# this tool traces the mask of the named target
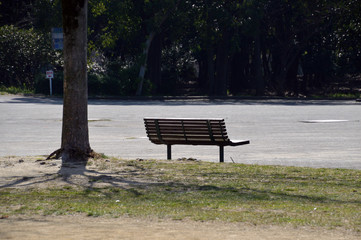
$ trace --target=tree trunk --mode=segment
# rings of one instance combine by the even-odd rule
[[[288,70],[287,73],[286,80],[287,78],[286,86],[287,90],[289,90],[296,96],[298,96],[299,90],[297,75],[299,63],[299,59],[297,59],[293,61]]]
[[[261,52],[261,37],[259,33],[255,36],[255,41],[254,60],[255,79],[256,81],[256,95],[259,96],[263,96],[265,91],[265,84],[264,79],[262,75],[262,71]]]
[[[227,85],[228,65],[229,61],[228,58],[229,42],[230,34],[229,30],[225,30],[224,29],[222,38],[218,44],[216,60],[216,82],[217,82],[215,91],[216,95],[226,96],[227,94]]]
[[[144,79],[145,73],[147,69],[147,61],[150,47],[153,40],[157,32],[159,33],[161,28],[163,24],[173,11],[175,11],[181,1],[179,0],[175,3],[174,8],[169,9],[166,13],[162,18],[158,24],[157,27],[152,30],[147,39],[145,45],[143,52],[143,59],[141,67],[140,66],[139,77],[140,81],[136,92],[136,96],[138,96],[142,95],[142,90],[144,82]]]
[[[231,63],[231,67],[230,90],[232,94],[236,94],[246,90],[250,88],[250,79],[251,79],[249,58],[250,52],[250,46],[249,39],[247,38],[243,38],[241,42],[242,43],[241,48],[242,49],[237,52],[236,52],[232,58]]]
[[[92,151],[89,144],[88,123],[87,101],[88,97],[87,76],[87,12],[88,0],[62,0],[63,18],[64,44],[64,92],[63,115],[62,138],[61,146],[63,162],[82,162],[86,161]]]
[[[143,58],[142,64],[140,68],[139,75],[140,82],[139,82],[136,94],[136,96],[141,96],[142,94],[142,90],[144,82],[144,77],[145,75],[147,62],[149,51],[150,46],[155,35],[155,32],[152,32],[148,37],[146,41],[145,46],[143,52]]]
[[[207,54],[205,50],[202,50],[199,55],[198,59],[197,59],[199,66],[198,84],[202,90],[202,92],[207,92],[208,77],[207,76],[208,72],[207,67]]]
[[[155,85],[156,89],[156,93],[165,93],[170,91],[166,89],[162,86],[161,68],[162,52],[162,34],[157,34],[154,38],[150,46],[147,64],[148,68],[148,72],[147,75],[152,83]]]
[[[209,88],[209,95],[211,95],[211,96],[215,94],[215,75],[214,62],[213,57],[214,59],[214,52],[212,44],[209,44],[207,48],[207,73]]]
[[[301,50],[296,47],[291,46],[287,47],[284,47],[279,55],[278,64],[278,71],[275,71],[275,77],[277,89],[277,94],[280,96],[284,96],[285,93],[287,89],[287,83],[289,75],[289,72],[291,68],[295,63],[296,60],[298,64],[299,53],[300,51]],[[296,75],[296,71],[294,71],[294,78]]]
[[[230,63],[230,90],[231,94],[237,94],[241,91],[242,87],[242,79],[244,79],[243,69],[241,63],[242,62],[241,59],[242,57],[240,52],[236,52],[232,57]]]

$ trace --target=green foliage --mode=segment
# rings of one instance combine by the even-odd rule
[[[361,5],[359,1],[353,0],[348,1],[344,1],[339,3],[339,7],[336,12],[338,20],[336,23],[334,35],[336,46],[336,63],[338,64],[339,70],[342,73],[357,74],[361,73],[361,43],[360,39],[361,33]]]
[[[213,92],[209,89],[213,86],[216,90],[225,84],[227,91],[233,94],[253,93],[261,80],[267,91],[281,93],[299,91],[297,65],[303,66],[303,91],[316,88],[321,89],[330,84],[335,75],[361,74],[361,47],[359,39],[361,32],[361,6],[357,0],[343,1],[310,0],[244,1],[233,0],[229,1],[166,0],[155,1],[107,0],[89,0],[88,33],[88,47],[91,58],[94,52],[102,57],[101,64],[97,63],[101,70],[96,69],[90,64],[89,82],[91,94],[134,94],[138,79],[140,63],[144,58],[147,37],[154,33],[154,40],[150,45],[145,77],[149,79],[143,89],[152,94],[174,94],[179,83],[196,82],[202,88],[200,92]],[[60,57],[51,50],[50,37],[50,28],[61,26],[61,0],[56,0],[18,1],[1,1],[0,18],[1,33],[0,40],[0,84],[8,86],[26,86],[32,89],[34,82],[34,76],[40,72],[40,67],[51,65],[57,70],[61,69]]]
[[[9,86],[17,86],[15,87],[25,86],[28,88],[33,88],[33,84],[34,76],[40,71],[41,67],[50,63],[51,61],[53,51],[51,48],[50,40],[48,36],[38,33],[32,29],[27,30],[5,25],[5,26],[0,27],[0,85]]]
[[[17,87],[11,86],[10,87],[0,86],[0,94],[6,93],[11,94],[30,94],[34,93],[34,91],[30,89],[29,89],[25,86],[21,87]]]
[[[124,68],[122,65],[117,62],[113,62],[108,66],[107,73],[103,79],[103,86],[101,94],[112,95],[134,95],[136,89],[137,83],[135,80],[137,76],[137,69],[132,67],[128,68]]]
[[[37,1],[33,1],[33,5],[30,12],[28,14],[32,16],[33,16],[34,22],[33,21],[33,26],[36,30],[41,32],[45,34],[48,34],[53,27],[61,27],[62,25],[61,0],[35,0]]]
[[[98,73],[90,72],[88,75],[88,83],[89,95],[96,95],[127,96],[131,96],[135,94],[138,82],[138,66],[124,66],[118,62],[111,62],[107,67],[106,73]],[[145,94],[150,94],[152,87],[148,80],[145,84]]]
[[[32,18],[30,14],[33,1],[17,0],[13,0],[11,1],[4,1],[0,2],[0,26],[7,25],[16,25],[19,27],[31,27],[32,23]]]

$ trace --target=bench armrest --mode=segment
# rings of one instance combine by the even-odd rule
[[[236,146],[241,145],[250,144],[250,141],[248,140],[230,140],[230,146]]]

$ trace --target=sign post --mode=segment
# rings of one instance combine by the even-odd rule
[[[52,80],[54,76],[54,74],[52,70],[48,70],[47,72],[46,70],[46,78],[50,79],[49,80],[50,88],[50,95],[52,95]]]

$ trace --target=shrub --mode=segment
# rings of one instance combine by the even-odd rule
[[[125,96],[130,96],[135,95],[139,81],[138,76],[138,70],[137,66],[128,66],[126,67],[118,62],[112,62],[108,64],[106,72],[101,74],[90,73],[88,77],[89,95],[102,95]],[[145,94],[150,93],[152,87],[149,81],[145,81],[143,89]]]
[[[34,77],[39,72],[41,67],[50,63],[53,55],[55,56],[54,51],[52,50],[49,36],[35,32],[33,29],[20,29],[13,26],[9,26],[5,25],[0,27],[0,85],[9,86],[33,88],[34,86]]]

